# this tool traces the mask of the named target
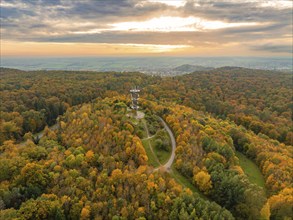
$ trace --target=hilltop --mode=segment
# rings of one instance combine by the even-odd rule
[[[161,219],[196,218],[209,219],[279,219],[292,217],[292,197],[292,138],[291,99],[290,92],[292,87],[291,74],[280,72],[231,67],[225,67],[206,71],[197,71],[193,73],[172,77],[151,76],[142,73],[77,71],[24,71],[1,68],[0,132],[0,202],[1,206],[0,217],[6,219],[21,217],[39,219],[49,218],[58,219],[106,218],[123,219],[148,218]],[[145,116],[139,119],[130,116],[130,105],[129,90],[138,84],[141,91],[139,102],[140,109]]]

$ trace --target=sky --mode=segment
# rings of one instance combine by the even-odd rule
[[[293,0],[219,0],[215,1],[205,0],[74,0],[1,0],[0,5],[1,39],[0,51],[2,57],[17,56],[112,56],[243,56],[292,56],[292,14]]]

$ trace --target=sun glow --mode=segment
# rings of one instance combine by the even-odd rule
[[[117,44],[123,47],[131,47],[138,50],[148,50],[150,52],[158,53],[165,52],[169,52],[173,51],[188,48],[192,46],[186,45],[169,45],[151,44]]]
[[[179,32],[183,31],[187,32],[196,31],[201,31],[215,29],[227,28],[245,26],[253,26],[259,24],[255,22],[235,23],[228,23],[221,21],[209,21],[201,18],[195,17],[161,17],[155,18],[145,21],[139,22],[123,22],[110,25],[113,27],[112,30],[123,31],[147,31],[170,32]]]
[[[176,17],[158,17],[160,18],[155,18],[148,20],[140,22],[123,22],[110,25],[111,27],[112,25],[112,30],[123,31],[154,31],[162,32],[183,31],[195,31],[196,29],[194,26],[195,21],[198,20],[191,17],[186,18]]]
[[[261,23],[253,22],[232,23],[228,23],[221,21],[211,21],[196,17],[177,17],[163,16],[144,21],[134,22],[123,22],[111,24],[108,25],[108,28],[100,29],[92,29],[85,31],[71,32],[77,34],[91,34],[104,32],[109,31],[119,31],[142,32],[192,32],[210,30],[221,29],[226,28],[246,26],[253,26],[258,25]]]

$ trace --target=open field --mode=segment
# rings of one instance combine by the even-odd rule
[[[150,140],[148,139],[144,139],[146,140],[142,140],[142,142],[148,157],[148,161],[149,165],[154,166],[152,167],[157,167],[161,165],[159,164],[157,159],[153,153],[152,152],[150,148],[150,142],[149,144]]]
[[[253,183],[265,189],[265,181],[262,174],[256,164],[241,153],[240,152],[236,152],[236,156],[239,158],[239,162],[241,167],[247,176],[251,183]]]
[[[170,157],[171,151],[171,147],[170,147],[169,151],[162,150],[155,146],[155,142],[157,138],[156,134],[153,138],[149,139],[151,144],[153,148],[153,150],[156,156],[160,162],[161,164],[165,164],[168,160]],[[169,141],[169,145],[171,146],[170,140]]]

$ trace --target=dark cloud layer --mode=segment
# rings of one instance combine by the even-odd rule
[[[233,42],[241,43],[245,42],[251,50],[275,52],[276,53],[292,53],[292,42],[289,40],[292,35],[292,8],[284,7],[262,7],[261,1],[215,1],[201,0],[187,1],[185,5],[181,7],[176,7],[162,3],[154,2],[130,0],[101,0],[99,1],[89,0],[1,0],[1,39],[6,40],[44,42],[75,42],[98,43],[167,44],[201,45],[210,44],[227,44]],[[172,32],[168,33],[158,32],[107,31],[99,33],[85,33],[93,29],[101,29],[112,23],[131,21],[140,21],[160,16],[168,16],[187,17],[191,16],[198,17],[208,20],[219,21],[230,23],[256,22],[261,24],[256,26],[248,26],[191,32]],[[260,45],[253,44],[258,40],[264,42]],[[74,32],[80,32],[80,34],[74,34]],[[273,42],[277,40],[282,42]]]
[[[262,51],[266,51],[276,53],[292,53],[292,48],[291,48],[287,45],[271,44],[266,44],[262,45],[259,45],[250,47],[254,50]]]

